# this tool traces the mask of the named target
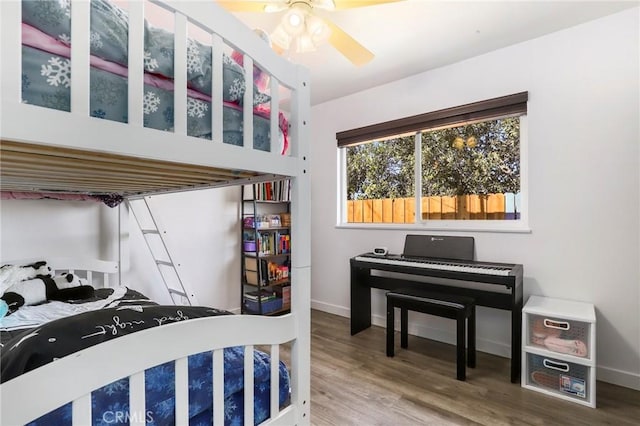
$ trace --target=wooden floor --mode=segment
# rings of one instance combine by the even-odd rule
[[[399,349],[399,335],[396,335],[396,356],[388,359],[385,353],[385,329],[374,326],[354,336],[350,336],[349,319],[313,310],[312,314],[311,335],[311,424],[316,425],[561,425],[640,425],[640,392],[602,382],[597,383],[597,410],[548,396],[510,383],[509,359],[478,352],[476,369],[467,369],[467,382],[455,381],[455,350],[453,346],[409,335],[409,349]]]

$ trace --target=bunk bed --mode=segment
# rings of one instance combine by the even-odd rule
[[[172,388],[170,423],[191,425],[203,418],[214,424],[234,423],[305,424],[309,422],[310,217],[308,158],[309,72],[278,57],[261,38],[213,2],[152,1],[171,15],[172,31],[155,30],[145,17],[150,3],[129,0],[126,12],[105,0],[1,2],[2,35],[0,151],[1,189],[8,198],[93,198],[114,205],[122,200],[153,194],[246,184],[286,177],[292,180],[291,217],[296,236],[296,255],[292,259],[292,279],[295,283],[290,314],[274,317],[235,315],[209,308],[191,307],[189,319],[138,330],[18,371],[0,385],[1,424],[51,424],[45,416],[55,413],[75,425],[100,424],[100,391],[127,388],[120,400],[108,402],[131,424],[147,423],[153,382]],[[119,262],[92,262],[88,265],[46,259],[57,270],[82,271],[84,277],[104,276],[94,292],[108,295],[120,289]],[[31,337],[44,328],[69,322],[97,327],[83,318],[120,307],[112,305],[39,325],[23,342],[39,349],[44,345]],[[119,312],[155,311],[170,318],[177,307],[159,306],[137,294],[136,308]],[[197,365],[206,366],[210,379],[204,394],[195,395],[191,382]],[[290,346],[290,363],[284,367],[279,355],[282,343]],[[209,42],[195,42],[190,36],[191,27],[207,34]],[[232,405],[243,407],[239,416],[229,421],[224,412]],[[209,400],[206,411],[195,409],[203,395]],[[230,390],[230,382],[243,382],[240,393]],[[164,57],[154,62],[150,50],[155,47]],[[108,44],[108,35],[127,34],[115,39],[120,45]],[[267,410],[258,407],[260,398],[267,400]],[[33,9],[37,4],[50,8],[44,12]],[[233,379],[231,370],[241,375]]]

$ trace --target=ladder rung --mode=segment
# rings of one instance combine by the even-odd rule
[[[188,298],[187,294],[185,292],[178,290],[173,289],[169,289],[169,292],[173,294],[179,295],[183,297]]]
[[[156,229],[143,229],[142,232],[144,234],[160,234],[160,231]]]
[[[155,260],[156,264],[161,265],[163,265],[172,267],[175,265],[172,262],[160,260]]]

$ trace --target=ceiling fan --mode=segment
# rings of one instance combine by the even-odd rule
[[[216,0],[222,7],[231,12],[285,12],[280,23],[270,36],[271,42],[284,51],[294,48],[297,53],[315,51],[317,46],[327,41],[355,65],[360,66],[365,64],[372,60],[375,55],[330,20],[317,15],[316,10],[334,11],[396,2],[401,0],[269,0],[265,1],[253,0]]]

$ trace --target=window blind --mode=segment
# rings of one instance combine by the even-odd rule
[[[494,119],[505,116],[522,115],[527,113],[528,91],[514,94],[426,113],[404,118],[336,133],[337,147],[344,147],[386,138],[410,132],[416,132],[441,127],[446,127],[474,121]]]

